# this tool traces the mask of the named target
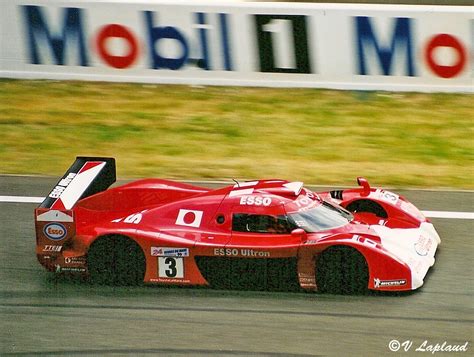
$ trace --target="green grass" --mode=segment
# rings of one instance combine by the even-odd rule
[[[77,155],[104,155],[117,157],[119,177],[158,177],[180,179],[215,179],[280,177],[315,184],[353,185],[355,176],[361,175],[378,185],[428,187],[474,188],[474,173],[473,158],[474,136],[472,95],[334,91],[330,90],[215,87],[40,81],[0,80],[0,174],[43,174],[57,176],[63,173]]]

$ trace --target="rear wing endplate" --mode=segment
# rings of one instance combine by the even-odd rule
[[[43,208],[59,210],[69,210],[81,199],[105,190],[116,181],[116,167],[114,158],[92,157],[77,157],[75,161],[38,208]]]

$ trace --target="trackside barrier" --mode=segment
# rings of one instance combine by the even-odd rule
[[[177,3],[158,1],[74,1],[8,0],[1,3],[0,20],[0,77],[89,80],[202,85],[226,85],[330,88],[336,89],[445,92],[473,92],[474,12],[471,7],[388,5],[264,3]]]

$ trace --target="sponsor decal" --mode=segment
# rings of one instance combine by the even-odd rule
[[[51,207],[53,209],[71,209],[105,166],[107,162],[97,161],[87,161],[82,167],[77,174],[75,173],[69,173],[53,190],[49,196],[49,198],[56,198]]]
[[[407,281],[406,279],[402,279],[386,280],[381,280],[377,278],[375,278],[374,281],[374,287],[377,288],[388,287],[397,286],[401,286],[406,285]]]
[[[418,255],[423,256],[427,256],[427,255],[430,250],[432,246],[433,242],[431,238],[420,235],[419,239],[418,240],[414,245],[415,250]]]
[[[52,245],[45,245],[42,251],[45,252],[60,252],[62,250],[62,246]]]
[[[141,221],[143,217],[143,213],[144,213],[148,210],[143,210],[145,211],[140,211],[142,212],[132,214],[124,218],[120,218],[112,220],[111,222],[114,223],[120,223],[123,219],[123,223],[134,224],[139,224]]]
[[[187,226],[192,227],[196,227],[196,228],[200,227],[203,214],[203,211],[193,210],[180,209],[178,216],[176,220],[176,225]]]
[[[54,222],[46,225],[43,229],[43,231],[47,238],[48,238],[54,241],[58,241],[63,239],[67,235],[67,231],[65,227],[65,226],[60,223],[56,222]]]
[[[300,275],[298,278],[301,283],[307,283],[312,284],[310,283],[315,283],[315,277],[311,277],[303,276]]]
[[[272,201],[273,200],[269,197],[255,196],[242,196],[240,199],[240,205],[259,206],[264,206],[266,207],[271,205]]]
[[[142,213],[137,213],[129,216],[124,219],[124,223],[137,224],[141,222],[142,218],[143,218]]]
[[[60,180],[60,181],[55,187],[49,195],[50,198],[59,198],[68,185],[70,184],[77,174],[75,173],[69,173],[66,177]]]
[[[86,257],[82,256],[78,256],[80,257],[65,257],[64,261],[65,261],[66,264],[78,264],[82,265],[86,263]]]
[[[189,249],[187,248],[183,248],[163,247],[151,247],[151,256],[175,257],[188,257],[189,255]]]
[[[362,244],[373,247],[377,247],[377,242],[374,241],[368,238],[357,235],[353,235],[352,240],[353,240]]]
[[[186,284],[190,284],[191,282],[192,281],[188,279],[184,279],[166,278],[152,278],[151,277],[150,282],[159,283],[173,283]]]
[[[86,268],[82,267],[62,267],[58,265],[56,265],[56,273],[67,272],[77,273],[81,273],[86,271]]]
[[[302,212],[303,212],[310,209],[314,207],[315,203],[315,201],[309,197],[307,196],[305,196],[293,201],[296,206],[297,206],[299,211]]]
[[[219,256],[231,256],[252,257],[270,257],[270,252],[266,251],[260,251],[252,249],[247,249],[227,248],[215,248],[214,251],[214,255]]]

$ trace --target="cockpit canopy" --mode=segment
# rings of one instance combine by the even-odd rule
[[[323,231],[340,227],[350,222],[353,218],[351,214],[343,208],[323,200],[319,196],[304,188],[301,182],[289,182],[275,181],[244,183],[243,186],[234,187],[228,196],[234,200],[232,219],[232,230],[238,232],[266,233],[279,234],[289,234],[292,230],[300,228],[309,233]]]

